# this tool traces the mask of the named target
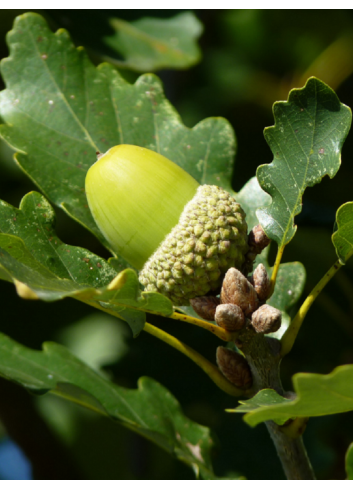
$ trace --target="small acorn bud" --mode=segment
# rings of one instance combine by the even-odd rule
[[[219,326],[229,331],[237,331],[243,328],[245,321],[244,313],[240,307],[234,304],[221,304],[217,306],[215,314],[215,320]]]
[[[245,316],[250,315],[259,305],[259,301],[255,289],[242,273],[237,268],[230,268],[227,272],[223,281],[221,292],[221,304],[237,304],[243,311]]]
[[[206,320],[213,321],[215,320],[215,314],[217,306],[220,304],[220,299],[216,297],[212,296],[203,296],[201,297],[196,297],[190,300],[190,303],[196,313],[202,318]]]
[[[267,304],[264,304],[258,309],[253,313],[251,318],[253,327],[257,333],[262,333],[266,334],[277,331],[281,325],[281,312],[277,309]]]
[[[253,252],[257,254],[260,254],[264,248],[268,246],[271,240],[267,236],[264,231],[261,225],[262,224],[259,224],[256,226],[250,231],[248,239],[248,244],[251,252]]]
[[[216,357],[217,364],[220,370],[225,377],[233,384],[240,388],[245,390],[251,387],[252,383],[252,376],[249,365],[244,357],[238,353],[234,351],[221,346],[217,348]]]
[[[270,281],[266,269],[263,264],[259,264],[256,268],[253,274],[252,279],[252,283],[258,296],[261,302],[267,299],[270,291]]]

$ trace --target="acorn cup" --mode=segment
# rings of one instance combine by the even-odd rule
[[[92,214],[100,230],[110,244],[111,248],[135,267],[141,270],[139,278],[147,291],[159,292],[170,298],[175,305],[189,305],[190,299],[206,295],[209,291],[219,289],[225,274],[230,267],[240,268],[244,262],[244,257],[248,250],[245,214],[241,207],[229,193],[219,187],[211,185],[199,185],[189,174],[165,157],[150,150],[130,145],[120,145],[108,150],[88,171],[86,179],[86,194]]]

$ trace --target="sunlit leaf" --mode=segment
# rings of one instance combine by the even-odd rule
[[[341,263],[344,264],[347,260],[353,253],[353,202],[349,202],[344,204],[338,209],[336,217],[336,223],[337,229],[332,236],[332,240],[334,245],[336,249],[336,252]]]
[[[142,75],[133,86],[125,81],[111,65],[105,63],[97,68],[91,63],[83,49],[74,47],[66,31],[62,29],[53,34],[43,19],[36,14],[28,13],[16,18],[14,29],[8,35],[10,57],[1,61],[1,72],[7,87],[0,95],[0,115],[7,124],[0,126],[0,136],[18,152],[16,158],[18,163],[49,199],[90,230],[109,248],[90,214],[84,190],[87,170],[96,160],[96,151],[104,153],[111,147],[121,143],[138,145],[157,151],[181,166],[201,183],[217,184],[229,189],[235,150],[235,138],[232,126],[223,118],[207,118],[191,129],[185,127],[176,111],[165,98],[160,80],[154,75]]]
[[[18,292],[23,298],[39,298],[46,301],[53,301],[67,297],[71,297],[114,310],[123,319],[128,322],[135,336],[143,329],[145,322],[145,311],[157,311],[162,314],[169,315],[173,312],[172,302],[161,294],[141,292],[136,272],[128,268],[117,275],[116,269],[103,259],[85,249],[65,244],[57,236],[55,230],[55,214],[48,201],[37,192],[32,192],[23,198],[19,209],[0,200],[0,276],[14,281]]]
[[[265,130],[265,137],[274,155],[274,161],[270,164],[260,166],[257,171],[257,175],[260,185],[273,198],[270,205],[259,210],[257,215],[267,235],[282,247],[292,239],[296,231],[293,218],[301,212],[302,202],[302,196],[306,188],[318,184],[326,174],[332,179],[339,169],[341,160],[341,149],[351,124],[351,110],[340,102],[333,90],[316,78],[310,78],[303,89],[296,89],[291,91],[287,102],[276,102],[273,109],[275,121],[275,125]]]
[[[353,365],[344,365],[334,369],[331,373],[326,375],[306,373],[298,373],[293,376],[293,384],[295,392],[297,396],[295,400],[289,400],[282,397],[270,389],[262,390],[253,398],[234,409],[233,412],[247,412],[243,419],[251,426],[255,426],[261,422],[269,420],[279,420],[283,423],[288,419],[296,417],[305,417],[322,416],[332,414],[341,413],[353,410]]]

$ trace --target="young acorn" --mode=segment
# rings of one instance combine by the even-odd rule
[[[231,267],[241,268],[248,250],[245,214],[241,207],[230,194],[221,188],[213,185],[199,185],[192,177],[177,165],[154,151],[131,145],[119,145],[109,150],[89,169],[86,179],[86,194],[92,214],[100,230],[110,244],[111,248],[135,267],[141,270],[139,278],[147,291],[159,292],[167,296],[177,305],[188,305],[192,298],[206,295],[209,291],[219,289],[226,271]]]

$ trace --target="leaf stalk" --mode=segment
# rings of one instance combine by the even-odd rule
[[[156,337],[174,348],[185,355],[200,367],[221,390],[232,396],[244,396],[244,391],[236,387],[226,379],[215,365],[193,349],[173,336],[147,322],[143,330],[144,331]]]
[[[284,250],[285,246],[286,245],[282,245],[278,250],[274,266],[273,267],[272,273],[270,281],[270,292],[269,297],[271,297],[274,291],[276,281],[280,265]]]
[[[227,380],[215,365],[208,360],[195,350],[171,335],[147,322],[146,321],[143,331],[144,331],[154,336],[168,344],[185,355],[200,367],[221,390],[232,396],[237,397],[244,396],[244,391],[236,387]],[[80,300],[83,302],[104,312],[121,319],[118,313],[113,310],[105,308],[96,302]],[[210,323],[203,321],[199,321],[210,325],[216,327]],[[197,318],[193,318],[197,322],[198,322]],[[178,319],[183,321],[186,319]],[[186,316],[184,317],[188,318],[190,317]]]

